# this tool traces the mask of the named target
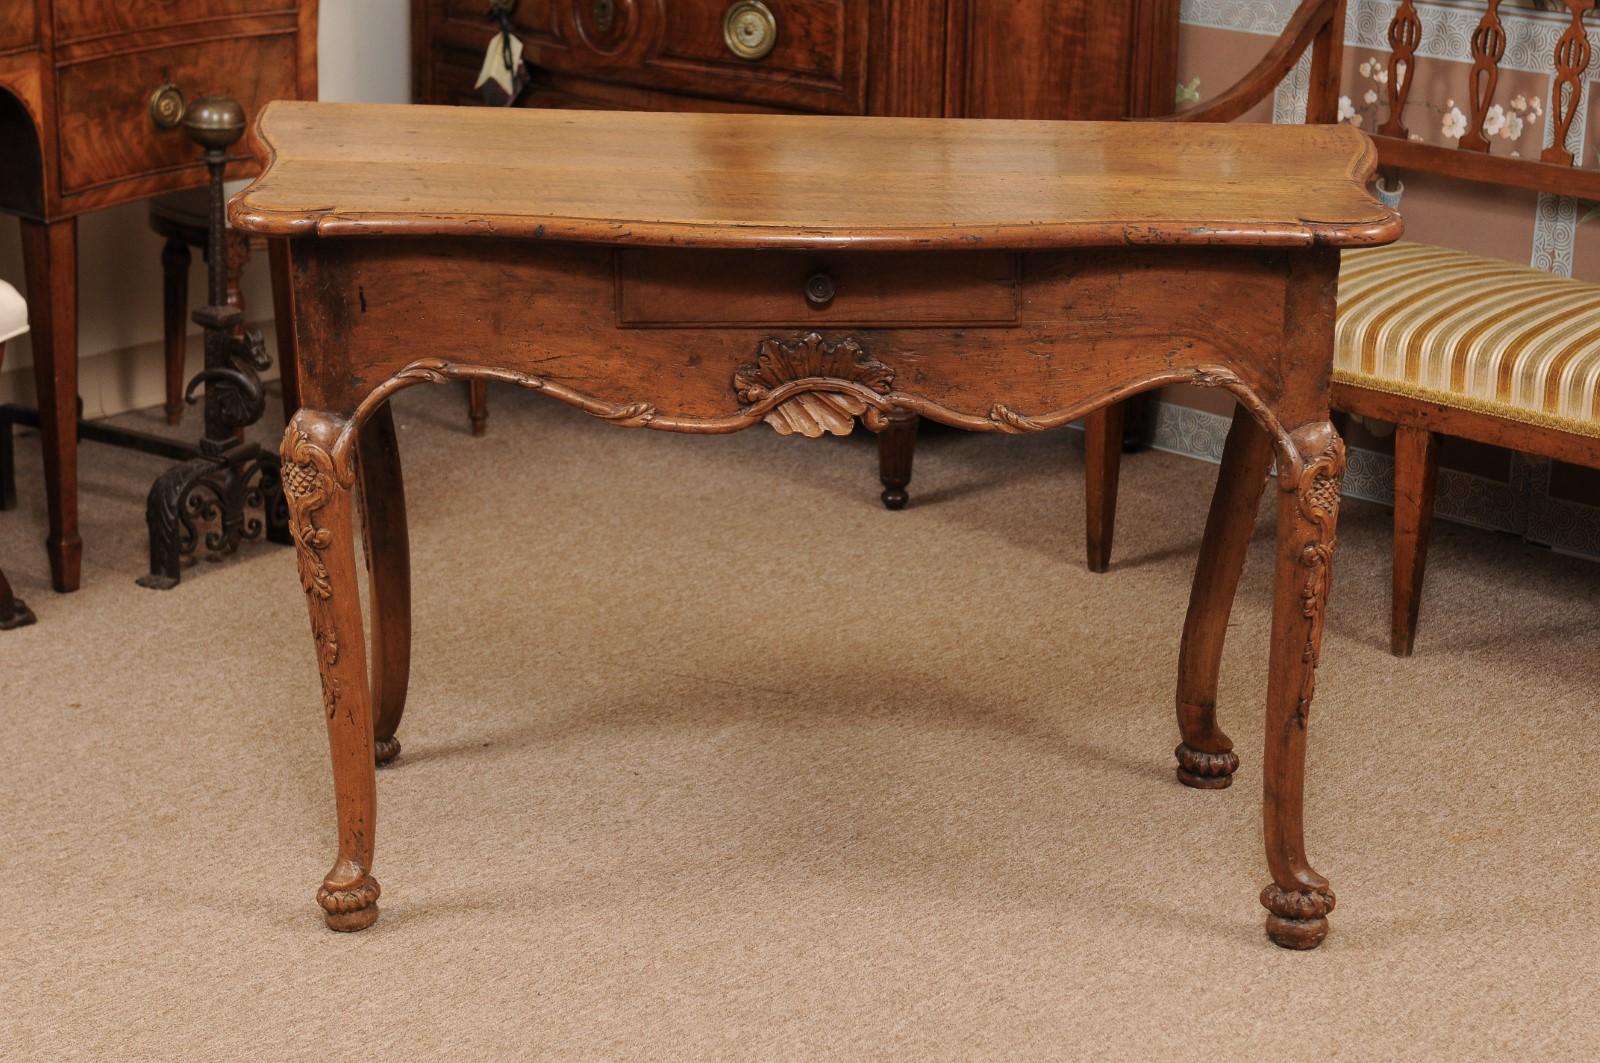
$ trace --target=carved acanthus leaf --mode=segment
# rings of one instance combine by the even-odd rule
[[[332,540],[332,532],[317,525],[316,516],[336,490],[333,456],[309,436],[297,419],[285,436],[281,451],[281,478],[288,511],[289,530],[295,544],[301,582],[308,601],[310,617],[321,666],[326,711],[330,717],[336,713],[340,700],[340,690],[332,668],[340,654],[333,617],[332,586],[324,555]]]
[[[758,346],[755,364],[738,367],[734,376],[734,389],[741,403],[756,407],[781,390],[785,397],[765,413],[764,419],[783,435],[798,434],[814,438],[824,434],[849,435],[857,418],[865,413],[869,404],[862,391],[885,396],[892,388],[895,370],[869,357],[853,337],[828,344],[818,333],[810,333],[793,342],[767,338]]]
[[[1343,441],[1329,424],[1317,428],[1326,435],[1322,451],[1304,464],[1299,477],[1298,506],[1304,518],[1299,560],[1306,573],[1300,594],[1302,615],[1309,623],[1302,655],[1305,663],[1297,708],[1297,719],[1300,726],[1305,726],[1314,693],[1322,630],[1333,557],[1336,549],[1335,530],[1346,458]]]

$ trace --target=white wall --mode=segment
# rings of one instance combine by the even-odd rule
[[[88,416],[99,416],[162,401],[160,239],[147,229],[147,207],[142,201],[87,215],[79,219],[80,389]],[[409,10],[408,0],[321,0],[318,84],[322,100],[405,103],[410,99]],[[0,401],[34,402],[30,351],[26,337],[8,343],[0,383]],[[0,277],[25,293],[18,224],[0,215]],[[251,319],[270,317],[271,298],[265,256],[247,266],[243,290]],[[200,305],[205,296],[204,273],[197,254],[191,273],[191,306]],[[199,368],[197,345],[191,341],[191,373]]]

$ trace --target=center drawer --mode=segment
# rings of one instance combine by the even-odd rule
[[[629,327],[812,327],[918,327],[1015,324],[1020,314],[1017,257],[1007,252],[897,253],[857,254],[837,257],[797,252],[720,251],[660,249],[625,249],[617,252],[617,299],[619,324]]]

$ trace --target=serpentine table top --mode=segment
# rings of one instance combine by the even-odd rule
[[[358,931],[377,919],[375,764],[394,761],[409,672],[410,566],[398,452],[388,400],[405,386],[456,379],[494,380],[536,390],[621,426],[716,434],[765,422],[787,435],[879,429],[918,414],[977,431],[1026,432],[1058,427],[1137,391],[1177,380],[1227,389],[1238,401],[1184,624],[1177,690],[1177,779],[1202,790],[1228,787],[1240,759],[1216,719],[1217,676],[1228,616],[1268,469],[1277,459],[1277,547],[1264,757],[1268,935],[1283,947],[1312,948],[1324,938],[1335,895],[1305,857],[1302,826],[1305,740],[1334,545],[1344,447],[1327,416],[1339,248],[1392,242],[1401,220],[1363,190],[1376,160],[1368,138],[1350,127],[1212,126],[544,111],[272,103],[257,127],[266,170],[229,208],[236,227],[272,237],[277,307],[294,320],[284,369],[302,401],[283,439],[283,481],[322,679],[338,809],[339,853],[317,896],[329,927]],[[355,554],[358,500],[371,581],[370,672]]]
[[[1369,139],[1353,128],[980,120],[477,109],[419,106],[375,111],[370,105],[278,103],[264,111],[257,128],[271,168],[232,205],[234,224],[267,235],[491,235],[634,245],[810,249],[1057,248],[1129,243],[1182,245],[1351,246],[1390,242],[1398,232],[1396,215],[1363,191],[1376,159]]]

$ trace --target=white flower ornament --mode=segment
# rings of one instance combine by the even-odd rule
[[[1457,107],[1452,105],[1444,117],[1442,123],[1442,133],[1445,138],[1458,139],[1466,132],[1466,117]]]

